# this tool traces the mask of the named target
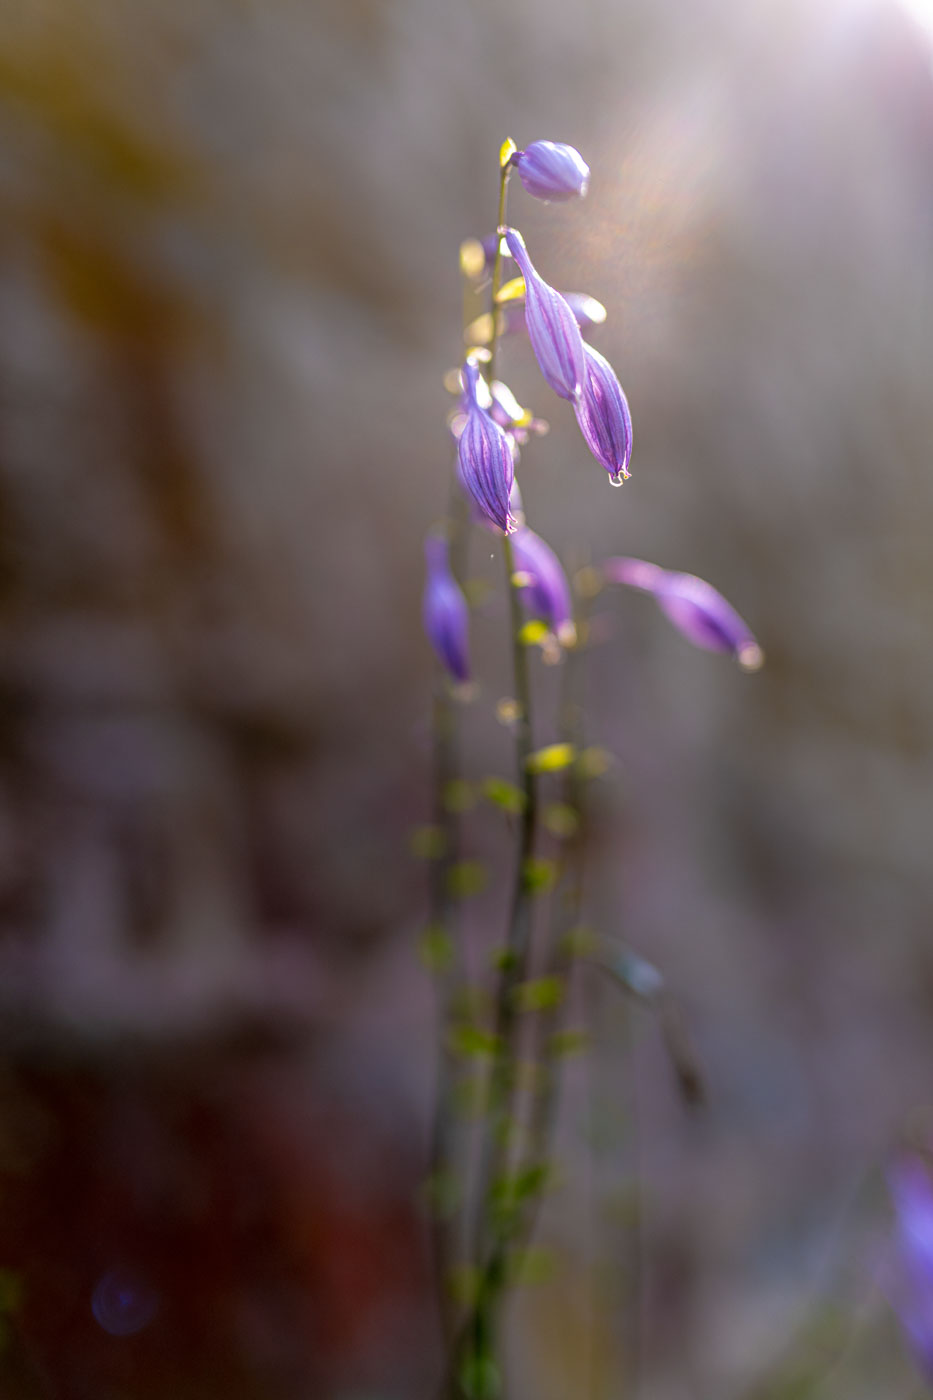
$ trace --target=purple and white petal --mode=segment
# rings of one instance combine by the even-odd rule
[[[466,402],[466,417],[458,441],[459,478],[463,486],[490,522],[507,534],[514,530],[515,524],[510,512],[509,501],[514,479],[514,449],[509,437],[478,401],[479,374],[475,364],[468,360],[461,371]]]
[[[526,191],[533,196],[544,201],[563,201],[584,196],[587,191],[590,173],[589,168],[578,151],[570,145],[543,140],[531,143],[525,150],[515,152],[511,160]]]
[[[470,679],[468,648],[469,615],[466,600],[450,570],[448,543],[442,536],[432,534],[424,541],[427,570],[423,602],[423,621],[426,634],[439,660],[454,680],[463,683]]]
[[[569,645],[575,638],[576,634],[572,616],[572,603],[570,590],[564,570],[556,554],[543,538],[526,526],[515,534],[512,547],[516,573],[528,579],[521,587],[523,601],[532,615],[546,622],[562,644]]]
[[[651,594],[670,621],[692,644],[704,649],[732,654],[744,670],[758,670],[763,663],[764,656],[751,630],[738,613],[712,585],[694,575],[665,570],[647,561],[625,557],[607,559],[602,566],[603,575],[609,581],[625,585]]]
[[[630,475],[629,467],[633,440],[631,416],[626,398],[610,363],[587,343],[585,349],[586,372],[582,395],[575,405],[577,420],[584,438],[593,456],[608,472],[613,485],[620,486]]]
[[[586,370],[583,339],[575,316],[565,299],[539,276],[528,255],[522,235],[516,230],[505,230],[506,242],[525,279],[525,321],[531,345],[545,380],[558,395],[575,402],[581,394]]]

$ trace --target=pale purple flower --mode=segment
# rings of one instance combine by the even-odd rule
[[[540,140],[531,143],[525,150],[514,153],[510,161],[517,170],[523,186],[528,193],[544,201],[562,201],[584,196],[587,192],[590,170],[577,150],[570,145]]]
[[[525,319],[531,345],[545,380],[559,396],[575,402],[581,394],[585,375],[584,342],[575,316],[565,299],[539,276],[528,255],[522,235],[516,230],[506,229],[505,236],[509,249],[525,280]]]
[[[432,533],[425,540],[425,552],[427,569],[423,603],[423,621],[426,634],[439,660],[455,681],[464,682],[469,680],[468,634],[469,624],[468,607],[463,593],[450,571],[448,542],[441,536]]]
[[[929,1379],[933,1382],[933,1183],[924,1162],[918,1156],[904,1156],[898,1160],[888,1173],[889,1185],[896,1212],[895,1245],[888,1290],[918,1363]]]
[[[732,654],[744,670],[757,670],[763,663],[763,654],[747,624],[715,588],[695,575],[664,570],[651,562],[625,557],[607,559],[602,566],[603,575],[609,581],[626,585],[652,594],[662,610],[677,629],[693,644],[704,649]]]
[[[479,372],[475,364],[468,359],[461,372],[465,397],[466,418],[458,441],[459,474],[462,485],[490,521],[508,534],[515,528],[509,507],[509,499],[514,479],[513,445],[507,435],[478,401]]]
[[[521,585],[523,601],[532,615],[546,622],[563,645],[572,644],[576,634],[572,616],[571,594],[565,573],[557,556],[545,540],[528,527],[517,530],[512,545],[516,573],[528,580]]]
[[[631,475],[628,468],[632,450],[632,421],[626,397],[610,364],[601,354],[587,344],[584,348],[586,371],[582,395],[575,405],[577,420],[584,438],[593,456],[609,473],[612,484],[618,486]]]
[[[607,315],[606,307],[595,298],[586,293],[578,292],[562,292],[563,297],[571,309],[583,334],[592,326],[602,324],[606,321]]]

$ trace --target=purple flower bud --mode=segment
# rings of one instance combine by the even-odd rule
[[[714,587],[694,575],[665,570],[654,564],[633,558],[619,557],[606,560],[601,569],[608,581],[626,585],[652,594],[673,625],[694,645],[708,650],[731,653],[744,670],[758,670],[763,663],[764,656],[747,624]]]
[[[507,244],[525,279],[525,318],[531,345],[545,380],[558,395],[574,402],[581,393],[585,375],[584,345],[579,326],[571,308],[562,296],[539,276],[528,255],[523,238],[517,230],[505,230]]]
[[[512,163],[518,171],[522,184],[529,194],[545,201],[562,201],[584,196],[587,192],[590,170],[577,150],[569,145],[540,140],[532,143],[523,151],[516,152],[512,157]]]
[[[562,645],[570,645],[575,640],[576,632],[572,617],[572,607],[570,591],[566,576],[558,558],[547,542],[528,527],[519,530],[513,540],[513,556],[517,574],[528,576],[521,586],[523,601],[532,615],[546,621]]]
[[[618,486],[631,475],[628,468],[632,450],[632,422],[627,400],[614,372],[607,360],[589,345],[585,345],[586,372],[582,397],[575,405],[577,420],[585,440],[593,456],[609,472],[611,484]]]
[[[509,507],[509,499],[514,479],[514,464],[512,444],[506,434],[479,403],[477,398],[479,375],[475,364],[469,359],[461,371],[466,402],[466,419],[458,440],[459,472],[461,483],[488,519],[507,534],[515,528]]]
[[[904,1156],[892,1167],[887,1176],[896,1214],[895,1246],[888,1290],[918,1363],[928,1378],[933,1381],[933,1181],[920,1157]]]
[[[425,631],[439,660],[453,678],[460,682],[468,681],[470,674],[468,654],[468,607],[462,591],[450,571],[448,543],[442,536],[429,535],[425,542],[427,571],[423,602],[423,620]]]

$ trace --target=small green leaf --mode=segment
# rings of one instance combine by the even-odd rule
[[[481,277],[485,269],[485,251],[481,242],[470,237],[462,243],[459,250],[460,270],[465,277],[471,280],[476,280]]]
[[[563,979],[557,976],[545,976],[526,982],[515,988],[514,997],[517,1011],[525,1013],[541,1011],[553,1009],[561,1003],[565,991]]]
[[[481,862],[473,860],[463,860],[452,865],[447,873],[447,881],[448,891],[453,898],[468,898],[479,894],[485,889],[487,882],[486,870]]]
[[[550,1053],[553,1057],[566,1057],[582,1053],[589,1049],[590,1043],[590,1037],[586,1031],[573,1029],[568,1029],[554,1033],[549,1039],[548,1046]]]
[[[470,810],[475,804],[476,798],[472,784],[462,779],[452,779],[444,785],[443,796],[443,806],[448,813],[457,814]]]
[[[555,862],[544,858],[532,857],[525,861],[522,870],[522,881],[524,891],[532,896],[546,893],[552,889],[556,881],[558,872]]]
[[[539,645],[545,641],[549,635],[549,629],[543,621],[533,619],[522,626],[518,634],[519,641],[526,646]]]
[[[543,812],[543,820],[546,827],[552,834],[562,839],[570,839],[577,833],[580,823],[579,812],[567,803],[555,802],[546,805]]]
[[[496,1054],[500,1041],[494,1032],[479,1026],[463,1024],[452,1028],[449,1037],[450,1048],[456,1053],[468,1057],[488,1057]]]
[[[515,143],[511,138],[507,138],[500,147],[499,156],[500,167],[504,168],[508,165],[512,157],[517,151],[517,147]]]
[[[517,956],[514,950],[508,947],[501,947],[494,950],[491,955],[491,962],[494,969],[498,971],[505,971],[514,969],[517,964]]]
[[[540,773],[557,772],[566,769],[574,760],[576,756],[576,751],[570,743],[558,743],[540,749],[529,755],[525,765],[533,772]]]
[[[411,835],[410,842],[411,851],[416,858],[427,860],[439,860],[444,856],[446,845],[444,833],[440,827],[432,824],[426,824],[414,830]]]
[[[496,298],[497,305],[518,300],[523,300],[525,296],[525,282],[523,276],[518,276],[511,279],[500,288]]]
[[[484,797],[489,801],[511,815],[519,815],[524,811],[526,803],[525,795],[518,787],[504,779],[494,776],[482,780],[481,789]]]
[[[577,766],[578,775],[585,780],[601,777],[610,769],[613,763],[613,756],[605,749],[594,746],[586,749],[580,754]]]
[[[521,718],[522,710],[517,700],[510,697],[504,697],[497,702],[496,709],[496,717],[499,723],[507,727],[511,727]]]
[[[467,1357],[462,1366],[459,1379],[462,1390],[468,1400],[498,1400],[501,1395],[501,1374],[493,1358],[486,1354]]]
[[[423,964],[430,971],[435,973],[447,970],[451,965],[453,957],[453,942],[447,930],[442,924],[430,924],[423,930],[419,944],[419,953]]]

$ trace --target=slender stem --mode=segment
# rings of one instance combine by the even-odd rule
[[[498,341],[498,323],[499,315],[497,301],[501,283],[502,260],[501,249],[501,240],[498,236],[498,229],[505,226],[508,182],[512,167],[507,164],[500,168],[499,196],[496,229],[497,236],[493,267],[491,291],[491,304],[490,355],[488,363],[488,376],[490,385],[495,378],[496,361]]]

